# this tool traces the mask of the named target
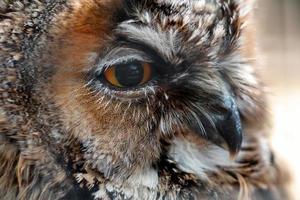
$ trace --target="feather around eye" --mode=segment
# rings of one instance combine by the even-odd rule
[[[122,64],[118,64],[108,67],[104,72],[104,77],[107,82],[111,85],[118,88],[130,88],[139,86],[145,84],[151,80],[153,76],[152,70],[153,72],[152,66],[148,63],[135,61],[133,62]]]

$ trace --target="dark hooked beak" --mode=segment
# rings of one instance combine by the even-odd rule
[[[194,112],[200,115],[196,118],[201,121],[201,125],[198,121],[189,120],[189,124],[193,131],[194,131],[201,136],[211,141],[217,145],[223,147],[228,148],[231,156],[235,156],[240,150],[243,138],[243,134],[240,116],[238,110],[235,100],[232,96],[226,96],[223,101],[223,106],[217,114],[212,114],[210,121],[200,113]],[[203,133],[203,129],[205,129],[205,133]]]

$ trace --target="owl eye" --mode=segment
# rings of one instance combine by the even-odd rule
[[[113,86],[121,88],[125,88],[134,87],[145,84],[146,83],[152,78],[152,66],[148,63],[140,62],[134,61],[136,62],[132,62],[123,64],[119,64],[108,67],[104,72],[104,77],[106,80],[108,82]]]

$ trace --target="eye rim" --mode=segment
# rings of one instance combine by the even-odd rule
[[[149,85],[155,81],[155,71],[156,71],[154,66],[153,63],[149,62],[142,61],[136,60],[132,60],[134,61],[131,61],[123,63],[118,63],[105,67],[101,73],[101,80],[112,89],[121,91],[124,90],[135,90],[145,86],[145,85],[149,84]],[[124,86],[120,84],[119,80],[117,80],[116,73],[115,71],[117,66],[120,65],[129,65],[133,63],[140,63],[143,68],[143,77],[139,84],[138,84],[134,86]],[[106,73],[109,73],[111,76],[113,72],[114,73],[113,80],[114,83],[111,83],[113,82],[107,79]],[[110,69],[112,70],[107,70]]]

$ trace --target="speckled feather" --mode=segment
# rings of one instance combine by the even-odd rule
[[[269,144],[270,133],[264,88],[255,70],[255,56],[251,28],[251,11],[253,0],[162,0],[124,1],[110,0],[34,1],[13,1],[5,0],[0,3],[0,184],[0,199],[200,199],[288,199],[286,189],[289,177],[281,167]],[[159,84],[153,83],[132,91],[117,91],[105,86],[97,77],[107,67],[121,59],[145,59],[159,63],[164,74]],[[232,158],[224,141],[217,132],[217,118],[227,109],[223,102],[229,96],[233,96],[242,123],[244,138],[238,153]],[[200,135],[195,133],[194,126],[202,130]],[[124,53],[132,52],[128,58]]]

